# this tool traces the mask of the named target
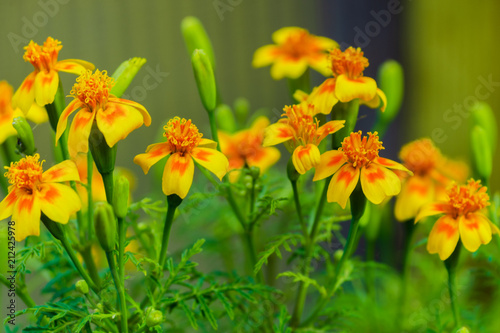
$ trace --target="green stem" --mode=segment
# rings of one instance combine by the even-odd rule
[[[87,154],[87,199],[88,203],[87,212],[88,221],[87,222],[87,231],[88,233],[87,238],[90,242],[93,238],[93,232],[94,228],[93,223],[93,195],[92,190],[93,168],[93,160],[92,155],[89,151]]]
[[[87,245],[80,253],[86,266],[90,276],[96,285],[99,290],[100,288],[100,283],[101,285],[100,278],[98,272],[98,270],[95,264],[91,251],[91,246]]]
[[[455,285],[456,275],[456,271],[460,255],[461,243],[459,242],[456,247],[454,251],[450,257],[444,261],[445,266],[448,272],[448,287],[450,298],[450,303],[456,328],[461,326],[461,321],[459,313],[458,305],[456,301],[456,294],[457,296]]]
[[[303,234],[306,238],[307,240],[308,236],[308,231],[307,226],[302,213],[302,210],[300,202],[299,194],[297,186],[297,180],[290,180],[292,187],[294,196],[294,200],[297,213],[302,230]]]
[[[16,294],[25,304],[28,308],[31,308],[36,306],[36,304],[31,297],[27,292],[26,288],[21,288],[17,287],[16,290]],[[0,282],[6,286],[8,290],[9,289],[11,285],[10,281],[2,274],[0,274]]]
[[[121,284],[124,285],[124,278],[125,274],[124,269],[124,254],[125,250],[126,232],[126,226],[125,222],[123,218],[118,218],[119,237],[118,256],[118,264],[120,279]]]
[[[216,142],[217,142],[217,150],[221,152],[221,148],[219,143],[217,127],[215,116],[214,112],[208,112],[209,121],[213,140]]]
[[[169,241],[169,237],[172,224],[174,219],[176,208],[181,204],[182,200],[179,196],[173,194],[168,196],[167,195],[167,199],[168,207],[165,222],[163,234],[162,239],[162,244],[159,259],[159,264],[163,271],[167,256],[167,252]]]
[[[253,271],[257,262],[257,258],[255,250],[254,242],[253,237],[253,231],[251,230],[245,230],[244,235],[245,241],[247,245],[247,248],[250,260],[250,274],[254,275],[253,274]],[[257,282],[262,283],[263,281],[263,274],[262,270],[260,270],[256,277],[257,278]]]
[[[111,251],[107,251],[106,254],[107,259],[113,279],[119,298],[120,309],[121,315],[121,333],[128,333],[127,316],[127,310],[125,294],[124,286],[120,281],[120,279],[118,275],[114,257]]]
[[[114,179],[113,181],[113,172],[108,172],[110,173],[102,173],[101,176],[102,176],[105,189],[107,202],[111,205],[112,205],[113,195]]]

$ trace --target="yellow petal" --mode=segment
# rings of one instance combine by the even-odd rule
[[[83,72],[87,70],[94,70],[95,67],[92,63],[85,61],[77,59],[67,59],[59,61],[58,61],[54,67],[55,69],[59,71],[71,73],[79,75]]]
[[[320,36],[314,36],[314,39],[320,49],[324,50],[328,50],[336,48],[340,47],[339,46],[337,42],[329,38]]]
[[[144,125],[147,127],[150,126],[151,122],[151,117],[145,108],[145,107],[140,104],[136,102],[124,99],[114,97],[109,99],[110,103],[111,102],[120,104],[137,109],[141,114],[143,118]]]
[[[229,164],[228,160],[226,156],[220,152],[214,149],[197,147],[192,150],[191,155],[194,160],[203,167],[215,174],[221,181],[224,176],[228,170]]]
[[[198,144],[198,147],[201,147],[215,149],[217,148],[217,142],[214,141],[209,139],[203,138],[202,137]],[[220,137],[219,140],[220,142]]]
[[[379,204],[387,197],[397,195],[401,189],[401,184],[400,180],[395,173],[384,167],[374,163],[368,164],[368,166],[361,168],[361,175],[360,177],[362,189],[367,199],[375,204]]]
[[[320,159],[320,163],[316,166],[315,173],[313,180],[314,181],[320,180],[330,176],[336,172],[340,167],[346,163],[343,152],[338,150],[332,150],[326,152],[321,155]]]
[[[183,156],[176,152],[169,157],[165,166],[162,179],[162,189],[164,194],[166,195],[177,194],[181,199],[185,198],[192,184],[194,172],[194,163],[190,155]]]
[[[313,89],[307,100],[307,102],[314,105],[316,113],[329,114],[334,106],[338,101],[337,96],[336,98],[335,93],[336,79],[330,78],[332,79],[327,79],[318,87]]]
[[[278,56],[277,51],[277,47],[274,45],[265,45],[256,50],[253,57],[252,66],[257,68],[266,66],[271,64],[277,57]]]
[[[283,27],[276,31],[272,34],[272,40],[277,44],[282,44],[292,35],[294,35],[302,32],[306,30],[305,29],[297,27]]]
[[[73,119],[68,137],[68,149],[71,156],[75,156],[79,152],[88,153],[88,143],[91,130],[95,114],[90,112],[86,109],[81,109],[75,116]]]
[[[281,153],[277,148],[271,147],[263,147],[247,158],[247,163],[249,167],[255,166],[260,168],[260,174],[263,174],[265,172],[280,159]]]
[[[171,153],[171,151],[168,143],[160,143],[149,145],[147,148],[146,153],[140,154],[134,157],[134,163],[140,166],[145,174],[147,174],[152,165],[153,165]]]
[[[134,130],[143,125],[143,117],[137,109],[128,105],[111,102],[108,102],[106,109],[102,109],[97,112],[96,119],[97,125],[99,129],[103,134],[109,147],[113,147],[117,142],[124,139]]]
[[[335,121],[330,121],[319,127],[317,131],[318,139],[317,143],[318,143],[322,140],[329,134],[335,133],[336,132],[345,126],[345,120],[333,120]]]
[[[382,111],[386,111],[385,110],[387,103],[387,99],[385,95],[381,89],[377,88],[377,92],[375,96],[370,100],[368,101],[360,100],[360,104],[363,104],[373,109],[378,108]]]
[[[332,76],[331,63],[330,59],[326,53],[322,54],[320,54],[314,57],[310,57],[309,60],[309,64],[312,68],[320,73],[324,76],[327,77]]]
[[[367,77],[361,77],[357,79],[351,79],[346,76],[342,74],[338,76],[336,80],[335,95],[340,101],[345,103],[357,98],[368,101],[374,98],[377,92],[377,86],[375,80],[371,78]]]
[[[76,165],[72,160],[66,160],[62,162],[53,166],[47,170],[42,174],[42,182],[48,183],[49,182],[53,183],[54,182],[79,181],[80,181],[80,177]]]
[[[445,213],[450,212],[452,208],[451,207],[449,203],[445,202],[433,202],[435,203],[428,204],[423,206],[420,210],[416,218],[415,219],[415,223],[426,217]]]
[[[13,118],[11,113],[11,115],[0,115],[0,144],[1,144],[9,137],[15,135],[17,135],[17,131],[15,129],[12,125]],[[3,169],[2,171],[0,173],[3,173]]]
[[[81,209],[81,202],[79,197],[76,192],[66,185],[55,183],[46,183],[40,185],[38,195],[40,202],[42,212],[48,217],[55,222],[66,224],[69,220],[70,216]]]
[[[460,237],[465,248],[470,252],[474,252],[478,249],[481,244],[487,244],[491,241],[492,235],[492,231],[488,219],[479,213],[471,213],[466,216],[459,216],[459,225]]]
[[[25,115],[26,115],[35,99],[35,84],[36,72],[31,72],[25,79],[15,93],[12,99],[12,104],[14,108],[19,107]]]
[[[407,172],[411,175],[413,175],[413,173],[401,164],[389,159],[384,158],[380,157],[378,157],[373,160],[374,163],[381,165],[386,168],[399,170]]]
[[[320,154],[319,150],[317,146],[312,144],[309,144],[305,146],[298,146],[294,151],[292,157],[292,161],[296,169],[299,174],[305,174],[309,170],[317,166],[320,162]]]
[[[398,221],[406,221],[415,218],[420,209],[425,205],[431,203],[435,197],[435,187],[431,178],[429,177],[413,176],[403,183],[401,191],[396,200],[395,207],[395,216]]]
[[[265,129],[265,128],[269,126],[270,123],[269,119],[265,116],[258,116],[253,122],[250,128],[249,127],[249,132],[254,133],[252,134],[258,135],[262,133]]]
[[[32,105],[27,114],[26,113],[26,118],[29,120],[34,122],[38,124],[43,123],[48,121],[48,115],[46,109],[42,107],[36,103],[32,103]]]
[[[357,184],[358,183],[360,171],[357,169],[353,168],[350,164],[346,164],[339,169],[334,175],[331,180],[328,188],[327,197],[327,202],[337,202],[342,208],[346,208],[347,201]]]
[[[58,88],[59,80],[59,75],[54,69],[48,72],[42,71],[37,74],[35,80],[35,93],[36,103],[42,106],[49,104],[53,102]]]
[[[12,215],[15,204],[17,201],[19,197],[23,192],[19,190],[14,186],[11,186],[9,189],[10,191],[6,197],[0,202],[0,221]]]
[[[293,97],[296,101],[301,102],[305,102],[308,100],[309,96],[309,94],[299,89],[294,92]]]
[[[459,239],[459,235],[457,221],[450,217],[446,215],[436,221],[429,235],[427,245],[427,249],[429,253],[433,254],[438,253],[441,260],[445,260],[452,254],[455,249]]]
[[[82,107],[82,103],[77,99],[72,100],[63,111],[60,116],[58,121],[56,133],[56,146],[59,139],[64,132],[67,126],[68,117],[69,117],[71,113]]]
[[[282,143],[289,140],[293,138],[293,129],[289,125],[282,123],[274,123],[266,128],[264,134],[264,138],[263,145],[264,147],[269,146],[278,145],[276,144]]]
[[[296,79],[300,77],[308,68],[308,64],[307,60],[303,59],[294,59],[287,57],[281,57],[274,62],[271,68],[271,77],[275,80],[279,80],[285,77],[292,79]]]
[[[32,235],[36,236],[40,236],[40,219],[41,213],[39,200],[35,194],[28,193],[24,191],[23,193],[19,192],[19,197],[16,202],[13,211],[12,220],[16,222],[15,229],[15,238],[18,243],[23,240],[28,236]]]

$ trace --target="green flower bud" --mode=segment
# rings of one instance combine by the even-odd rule
[[[44,214],[41,215],[41,220],[45,226],[54,237],[55,238],[61,241],[65,238],[64,225],[61,224],[53,221]]]
[[[127,214],[128,210],[129,190],[129,183],[128,179],[124,176],[119,176],[115,181],[113,193],[113,207],[115,215],[119,218],[124,218]]]
[[[32,155],[36,152],[34,141],[33,133],[31,127],[27,121],[24,117],[16,117],[13,119],[12,126],[16,129],[20,143],[19,146],[19,151],[27,155]]]
[[[466,327],[462,327],[455,332],[457,333],[470,333],[469,329]]]
[[[246,122],[249,114],[250,109],[250,105],[248,100],[244,98],[237,98],[234,103],[234,110],[238,124],[239,123],[241,127],[242,125],[243,127]]]
[[[134,57],[130,59],[123,62],[115,71],[112,76],[115,81],[115,83],[111,90],[111,94],[117,97],[121,97],[126,90],[129,86],[136,75],[140,69],[146,62],[145,58]]]
[[[474,168],[477,172],[483,182],[487,181],[490,177],[492,172],[492,156],[491,149],[487,132],[481,127],[475,124],[471,132],[471,144]]]
[[[228,105],[224,104],[220,104],[216,109],[215,111],[215,115],[219,129],[229,133],[236,131],[236,124],[234,115],[231,109]]]
[[[95,163],[99,173],[104,174],[108,174],[113,172],[115,164],[116,156],[117,145],[114,145],[114,147],[109,147],[103,135],[97,125],[95,121],[92,126],[91,132],[89,138],[89,148],[92,154]]]
[[[85,280],[80,280],[76,283],[75,287],[77,291],[84,295],[89,293],[89,289],[88,285]]]
[[[212,44],[200,20],[192,16],[188,16],[183,19],[181,23],[181,29],[187,49],[189,55],[191,56],[195,49],[200,49],[204,50],[207,55],[214,70],[216,68],[215,59]]]
[[[113,212],[113,208],[107,202],[101,202],[96,205],[94,212],[95,229],[95,233],[101,246],[105,252],[109,252],[113,250],[115,246],[116,234],[116,224],[115,217]]]
[[[488,104],[484,102],[476,102],[470,111],[472,115],[473,125],[478,125],[486,131],[491,149],[493,156],[496,149],[497,139],[497,131],[498,133],[494,112]]]
[[[214,74],[212,66],[204,50],[196,49],[192,55],[192,65],[198,89],[202,103],[205,109],[209,112],[215,111],[216,103],[216,86]]]
[[[290,181],[294,181],[296,182],[300,176],[293,163],[293,162],[292,158],[290,158],[287,165],[287,175]]]
[[[162,323],[163,321],[163,315],[161,311],[157,310],[153,310],[149,312],[146,319],[146,323],[148,327],[153,327]]]
[[[343,255],[344,251],[341,249],[334,251],[334,260],[337,262],[339,262],[341,259]]]
[[[250,167],[250,171],[249,169],[251,175],[254,180],[257,180],[260,176],[260,168],[256,166],[254,166]]]
[[[379,87],[385,94],[387,98],[387,105],[385,111],[378,114],[384,124],[390,124],[400,110],[404,94],[404,74],[402,66],[396,60],[387,60],[378,68],[378,83]]]

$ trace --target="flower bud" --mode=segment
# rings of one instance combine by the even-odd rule
[[[19,144],[19,151],[27,155],[33,155],[35,152],[35,146],[33,133],[31,127],[27,121],[24,117],[15,117],[13,120],[12,125],[16,130],[18,134]]]
[[[312,144],[309,144],[305,146],[300,146],[295,149],[292,155],[292,160],[297,172],[301,174],[305,174],[309,170],[317,166],[320,162],[320,152],[317,146]]]
[[[146,325],[149,327],[153,327],[162,323],[163,321],[163,315],[161,311],[153,309],[149,310],[151,311],[148,311],[146,319]]]
[[[116,232],[116,224],[115,217],[113,212],[113,208],[108,203],[104,202],[99,202],[94,210],[95,232],[99,242],[104,251],[107,252],[113,251],[115,246]]]
[[[238,124],[240,124],[240,126],[244,126],[247,120],[247,118],[249,114],[250,109],[250,105],[248,100],[244,98],[237,98],[234,103],[234,110]]]
[[[220,104],[216,109],[215,112],[215,116],[217,121],[218,127],[221,130],[229,133],[233,133],[236,129],[236,124],[234,115],[231,109],[228,105],[224,104]]]
[[[385,112],[378,114],[385,124],[390,124],[400,110],[404,94],[404,74],[402,66],[396,60],[387,60],[378,68],[378,84],[380,88],[385,94],[387,98],[387,104]]]
[[[102,133],[97,126],[95,121],[92,126],[91,132],[89,138],[89,148],[97,168],[100,174],[108,174],[113,172],[115,164],[116,157],[117,145],[114,145],[114,147],[109,147]]]
[[[123,218],[127,215],[128,209],[128,203],[130,190],[129,189],[129,183],[128,179],[124,176],[119,176],[115,181],[113,193],[113,207],[115,215],[119,218]]]
[[[455,332],[457,333],[470,333],[469,329],[466,327],[462,327]]]
[[[121,97],[126,90],[129,86],[136,75],[142,66],[146,63],[146,58],[135,57],[121,63],[119,67],[115,71],[112,76],[115,82],[115,83],[111,90],[112,94],[117,97]]]
[[[287,175],[290,181],[295,182],[293,181],[297,181],[300,176],[300,174],[296,169],[293,162],[293,158],[290,158],[287,165]]]
[[[473,160],[474,169],[478,174],[482,181],[486,181],[490,178],[492,171],[492,156],[491,149],[487,132],[481,127],[475,124],[471,132],[471,144]]]
[[[192,65],[196,82],[202,103],[205,109],[209,112],[215,111],[216,103],[216,86],[214,74],[212,66],[207,55],[204,50],[196,49],[192,55]]]
[[[76,283],[75,287],[77,291],[84,295],[89,293],[89,289],[88,285],[85,280],[80,280]]]
[[[249,169],[251,175],[253,179],[257,180],[260,176],[260,168],[256,166],[254,166],[250,167],[250,171]]]
[[[497,140],[497,126],[495,116],[493,111],[487,103],[483,102],[476,102],[470,110],[472,115],[473,125],[478,125],[483,128],[486,132],[490,146],[493,156],[496,148]]]
[[[200,49],[204,50],[207,55],[214,70],[216,66],[214,54],[212,44],[200,20],[192,16],[188,16],[183,19],[181,23],[181,29],[187,49],[189,55],[191,56],[195,49]]]
[[[334,258],[335,262],[339,262],[341,259],[344,253],[345,252],[341,249],[334,251]]]

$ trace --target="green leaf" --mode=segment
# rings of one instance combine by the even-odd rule
[[[325,297],[327,296],[327,292],[325,287],[320,285],[317,281],[300,273],[296,273],[291,271],[285,271],[287,272],[280,273],[277,277],[277,278],[284,277],[289,277],[293,278],[293,282],[302,282],[307,286],[311,285],[315,287],[320,293],[321,295]]]
[[[193,311],[185,304],[187,303],[180,301],[182,302],[179,302],[180,307],[181,307],[188,318],[189,321],[192,327],[196,330],[198,329],[198,325],[195,317]]]
[[[196,298],[203,313],[210,323],[213,329],[217,330],[218,326],[217,321],[213,313],[206,302],[206,300],[202,297],[198,297]]]
[[[233,320],[234,318],[234,312],[231,304],[227,298],[223,293],[219,292],[216,291],[215,294],[219,300],[220,300],[224,307],[230,319]]]
[[[268,262],[268,258],[273,254],[276,254],[281,260],[282,258],[279,248],[282,245],[284,249],[290,252],[291,250],[290,246],[289,246],[288,242],[295,246],[297,244],[297,240],[303,241],[303,235],[296,233],[288,233],[290,234],[285,234],[278,237],[275,240],[268,244],[267,248],[259,254],[259,259],[254,268],[254,274],[257,274],[262,268],[262,266]]]

